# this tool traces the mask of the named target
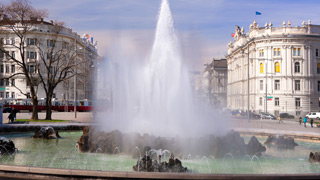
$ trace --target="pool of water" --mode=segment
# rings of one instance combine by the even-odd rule
[[[95,153],[82,153],[77,150],[75,146],[83,131],[79,132],[60,132],[62,139],[52,140],[36,139],[30,138],[34,133],[12,134],[0,135],[10,139],[14,142],[19,151],[14,155],[4,155],[0,156],[0,164],[15,165],[56,168],[79,169],[111,171],[133,171],[132,167],[136,164],[137,160],[128,155],[118,154],[114,155]],[[315,152],[320,150],[320,143],[301,141],[296,141],[299,145],[293,150],[278,150],[274,148],[267,148],[267,151],[259,157],[253,156],[233,157],[231,153],[222,158],[217,159],[212,156],[207,157],[203,156],[196,156],[189,158],[182,158],[182,164],[186,167],[193,173],[199,173],[254,174],[287,174],[320,173],[320,163],[308,163],[308,156],[311,151]],[[264,143],[266,138],[258,138],[261,143]],[[249,139],[245,136],[245,140]]]

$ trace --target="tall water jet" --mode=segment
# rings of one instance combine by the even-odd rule
[[[110,90],[109,92],[104,89],[97,89],[97,94],[101,102],[101,96],[109,95],[108,102],[110,105],[105,113],[98,112],[96,117],[97,121],[102,122],[101,129],[108,130],[118,129],[124,131],[147,133],[169,136],[182,135],[189,135],[218,132],[224,130],[225,120],[220,120],[215,112],[199,101],[195,101],[192,94],[189,74],[183,62],[178,39],[174,28],[172,14],[167,0],[163,0],[161,4],[155,36],[151,54],[147,60],[143,63],[136,61],[132,61],[133,57],[130,57],[131,61],[127,61],[123,57],[126,50],[116,51],[123,54],[110,56],[107,64],[101,66],[102,70],[98,78],[98,83],[105,83]],[[112,63],[114,59],[122,59],[116,63]]]

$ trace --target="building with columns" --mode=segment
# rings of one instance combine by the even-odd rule
[[[236,26],[234,36],[234,41],[228,44],[227,65],[228,63],[228,84],[227,103],[229,109],[248,110],[255,112],[267,112],[275,115],[286,112],[297,117],[303,116],[309,112],[320,111],[320,56],[319,52],[320,48],[320,25],[313,25],[309,19],[308,23],[302,22],[302,26],[291,26],[291,21],[283,22],[283,27],[273,27],[272,23],[266,23],[264,27],[260,27],[255,20],[249,27],[249,32],[245,33],[243,28]]]

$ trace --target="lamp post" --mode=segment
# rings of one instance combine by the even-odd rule
[[[247,100],[247,115],[248,121],[250,124],[250,78],[249,80],[250,76],[250,73],[249,68],[250,64],[249,43],[247,45],[247,65],[248,63],[247,72],[247,97],[248,95]],[[241,52],[243,54],[245,54],[243,49]]]
[[[248,114],[247,112],[248,119],[249,124],[250,122],[250,103],[249,105],[250,101],[250,91],[249,93],[250,88],[249,90],[250,84],[249,86],[250,78],[249,80],[250,76],[249,67],[250,66],[249,61],[249,43],[247,49],[248,53],[247,60],[248,66],[247,70],[248,72],[247,74],[248,78],[247,76],[248,80],[248,100],[247,105],[248,105],[247,109],[248,107]]]

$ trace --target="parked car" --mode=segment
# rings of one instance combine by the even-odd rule
[[[261,112],[260,114],[260,118],[265,119],[271,119],[276,120],[277,119],[274,115],[267,113]]]
[[[260,118],[260,114],[250,113],[250,118],[255,119],[259,119]]]
[[[311,112],[307,114],[306,117],[310,119],[318,119],[319,121],[320,117],[320,112]]]
[[[294,118],[294,116],[287,113],[280,113],[280,118]]]

